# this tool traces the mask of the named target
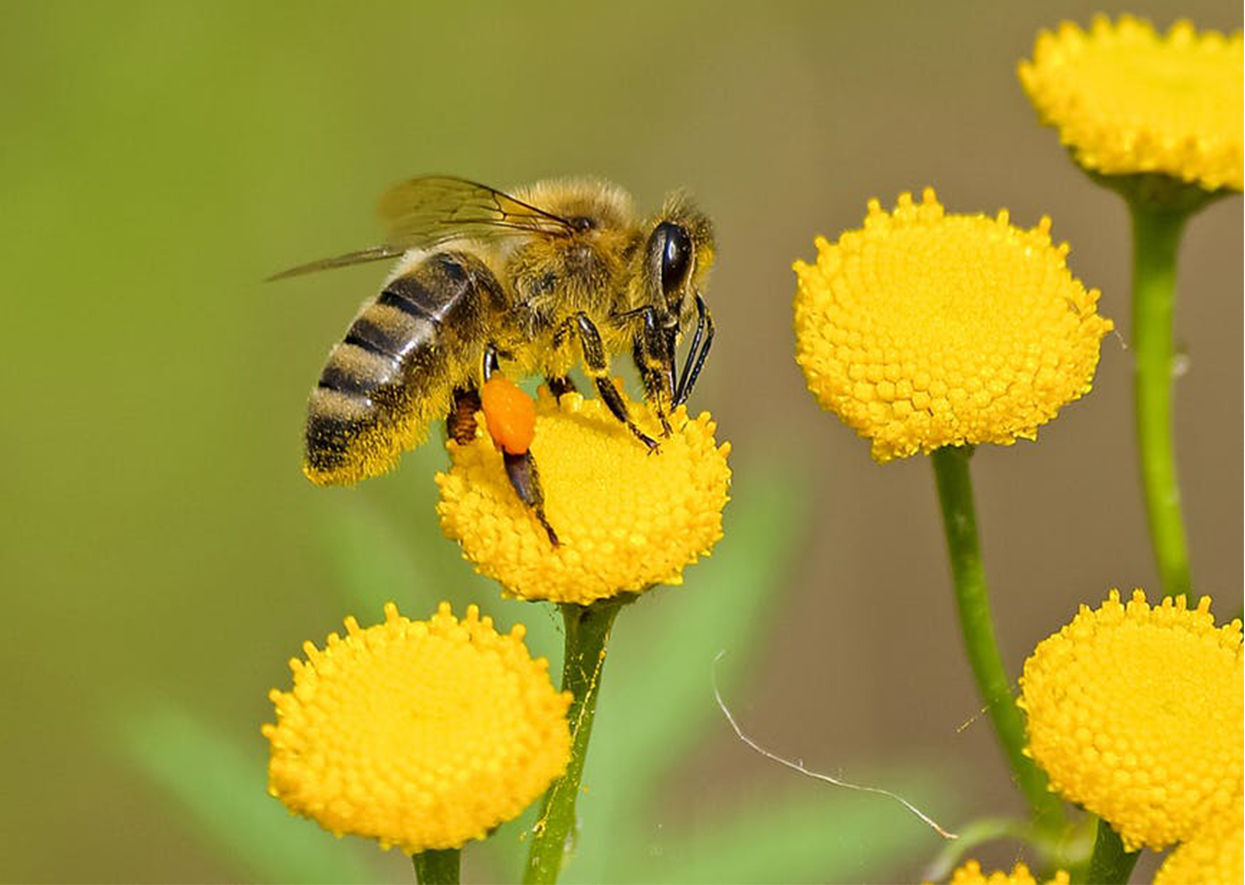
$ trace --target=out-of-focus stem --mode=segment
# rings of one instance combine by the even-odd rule
[[[1119,836],[1106,821],[1099,819],[1096,839],[1088,868],[1086,882],[1107,885],[1120,885],[1127,882],[1139,856],[1139,851],[1129,852],[1125,850]]]
[[[1129,200],[1133,229],[1133,337],[1135,421],[1143,488],[1151,537],[1164,592],[1170,597],[1191,592],[1190,568],[1175,461],[1172,421],[1173,356],[1172,336],[1177,250],[1189,213],[1182,208],[1167,208],[1139,199]]]
[[[1044,831],[1059,829],[1064,821],[1063,807],[1058,797],[1048,791],[1046,775],[1024,754],[1025,732],[1023,719],[1012,695],[1012,680],[1008,677],[997,645],[980,550],[969,467],[972,447],[946,447],[937,450],[931,455],[942,512],[944,529],[965,649],[979,690],[1016,781],[1030,808],[1034,820]]]
[[[598,601],[590,605],[560,604],[565,626],[565,651],[562,688],[571,692],[573,697],[568,713],[572,736],[571,756],[566,772],[546,793],[530,850],[523,881],[529,885],[540,883],[555,883],[560,873],[568,841],[573,837],[575,822],[575,807],[588,748],[610,629],[620,608],[630,600],[626,595]]]
[[[421,885],[458,885],[460,878],[460,849],[448,849],[444,850],[428,850],[411,856],[417,882]]]

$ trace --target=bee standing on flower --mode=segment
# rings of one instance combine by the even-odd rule
[[[580,362],[613,415],[652,450],[659,444],[633,422],[609,374],[609,357],[630,348],[649,402],[669,434],[668,412],[687,399],[710,348],[714,327],[701,293],[715,254],[711,221],[679,194],[668,197],[660,213],[646,220],[638,217],[626,192],[597,179],[541,182],[509,195],[483,185],[453,177],[422,177],[394,186],[382,197],[380,211],[388,232],[383,245],[293,268],[273,278],[401,256],[378,296],[364,305],[341,342],[333,347],[309,403],[303,471],[316,484],[349,484],[390,470],[402,453],[424,441],[429,422],[446,417],[449,434],[460,442],[473,438],[481,388],[500,369],[517,376],[542,375],[556,396],[574,389],[568,373]],[[517,494],[534,511],[556,544],[556,537],[544,519],[534,463],[526,449],[507,459],[507,470]],[[676,345],[695,320],[695,333],[681,370],[676,365]]]

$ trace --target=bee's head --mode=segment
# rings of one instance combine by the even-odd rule
[[[679,326],[694,313],[694,294],[701,290],[714,258],[713,227],[708,217],[694,207],[679,193],[668,198],[662,212],[656,219],[648,238],[644,255],[650,299],[663,308],[671,325]]]

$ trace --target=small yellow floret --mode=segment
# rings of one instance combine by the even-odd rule
[[[1103,15],[1095,18],[1088,34],[1072,22],[1063,22],[1056,33],[1041,31],[1035,45],[1034,60],[1019,63],[1019,78],[1044,123],[1058,128],[1061,142],[1072,149],[1079,164],[1086,168],[1107,175],[1160,173],[1213,190],[1223,187],[1241,191],[1243,180],[1243,69],[1242,36],[1239,30],[1228,36],[1212,31],[1197,33],[1189,21],[1177,21],[1165,36],[1158,35],[1150,23],[1125,15],[1114,24]]]
[[[925,189],[920,205],[903,193],[893,214],[871,200],[863,229],[845,232],[835,244],[818,237],[816,263],[795,262],[799,288],[795,300],[796,358],[817,401],[872,443],[872,456],[880,462],[952,445],[988,443],[1011,444],[1018,438],[1035,439],[1038,426],[1052,419],[1063,405],[1090,391],[1101,340],[1113,324],[1096,313],[1099,291],[1086,289],[1066,268],[1067,245],[1051,245],[1049,218],[1030,231],[1011,226],[1006,210],[995,217],[945,214],[932,189]]]
[[[1010,873],[1000,870],[985,874],[978,861],[970,859],[954,871],[950,880],[950,885],[1037,885],[1036,880],[1025,863],[1017,862]],[[1066,885],[1070,881],[1068,872],[1059,869],[1048,885]]]
[[[1029,755],[1049,774],[1051,789],[1105,819],[1117,830],[1127,851],[1144,846],[1159,849],[1192,836],[1209,815],[1222,814],[1230,803],[1240,801],[1243,766],[1243,682],[1241,621],[1215,628],[1209,597],[1202,597],[1196,610],[1187,610],[1183,596],[1150,608],[1142,591],[1135,589],[1131,601],[1122,605],[1118,590],[1096,611],[1083,606],[1072,622],[1039,644],[1025,664],[1019,705],[1028,715]]]
[[[1218,885],[1245,881],[1245,818],[1242,807],[1242,796],[1237,796],[1229,808],[1210,817],[1189,840],[1178,846],[1164,862],[1154,878],[1155,885]]]
[[[536,435],[531,447],[543,489],[546,516],[561,542],[557,548],[509,483],[501,455],[481,428],[470,445],[447,442],[453,465],[448,473],[436,476],[442,497],[438,509],[445,534],[461,542],[464,556],[516,597],[585,604],[623,592],[640,592],[656,584],[680,584],[684,567],[707,554],[722,535],[721,514],[728,497],[730,473],[727,463],[729,444],[715,445],[713,423],[705,413],[692,421],[681,406],[670,417],[673,433],[663,438],[652,412],[639,403],[632,406],[632,417],[661,444],[653,454],[599,401],[568,392],[559,403],[543,388],[537,402]]]
[[[508,635],[499,635],[474,605],[460,622],[445,602],[428,622],[409,621],[389,602],[385,622],[362,630],[354,618],[346,618],[347,637],[331,634],[323,651],[306,642],[306,660],[291,659],[294,681],[291,692],[272,691],[278,723],[262,726],[270,743],[269,792],[296,813],[310,817],[338,836],[349,833],[378,839],[384,849],[396,844],[408,853],[459,847],[521,813],[566,767],[571,742],[566,717],[571,695],[553,690],[546,658],[532,659],[523,643],[524,627],[517,624]]]

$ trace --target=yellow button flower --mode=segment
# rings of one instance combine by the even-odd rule
[[[1029,755],[1048,773],[1052,789],[1110,822],[1130,852],[1144,845],[1158,850],[1193,835],[1210,814],[1222,814],[1230,803],[1240,801],[1243,767],[1242,636],[1240,620],[1216,629],[1208,597],[1202,597],[1196,610],[1187,610],[1184,595],[1151,608],[1139,589],[1125,606],[1114,589],[1099,610],[1083,606],[1072,622],[1039,644],[1024,666],[1019,704],[1028,714]]]
[[[294,812],[312,818],[335,835],[349,833],[378,839],[384,849],[396,844],[408,853],[461,847],[467,840],[484,838],[495,826],[518,815],[562,773],[569,759],[570,739],[566,713],[571,697],[551,687],[545,658],[532,660],[523,642],[524,626],[516,625],[508,635],[499,635],[474,605],[460,622],[445,602],[427,622],[409,621],[389,602],[385,622],[362,630],[354,618],[346,618],[347,637],[331,634],[323,651],[306,642],[306,660],[291,659],[294,681],[292,692],[272,691],[278,721],[261,729],[270,742],[269,791]]]
[[[498,450],[482,426],[471,444],[446,443],[453,463],[450,471],[437,477],[441,498],[438,508],[444,533],[462,544],[463,554],[482,573],[498,581],[509,594],[526,599],[585,604],[623,592],[640,592],[656,584],[680,584],[683,568],[707,554],[722,535],[721,512],[728,498],[730,443],[714,444],[714,424],[706,413],[690,420],[682,406],[670,416],[673,433],[662,438],[655,416],[642,404],[631,405],[632,418],[661,444],[653,454],[597,399],[568,392],[559,403],[543,387],[537,401],[536,433],[531,449],[539,470],[546,516],[562,543],[555,548],[532,513],[521,503],[509,482]]]
[[[1044,123],[1057,127],[1061,142],[1070,148],[1080,166],[1106,175],[1160,173],[1210,189],[1243,189],[1242,36],[1239,31],[1227,37],[1214,31],[1198,34],[1187,20],[1176,22],[1165,36],[1158,35],[1150,23],[1125,15],[1114,24],[1103,15],[1095,18],[1088,34],[1070,21],[1061,24],[1056,34],[1044,30],[1037,39],[1033,60],[1019,63],[1019,78]]]
[[[1155,885],[1218,885],[1245,881],[1245,819],[1242,808],[1242,796],[1237,796],[1229,808],[1210,817],[1189,840],[1178,846],[1164,862],[1154,878]]]
[[[950,880],[950,885],[1038,885],[1026,864],[1017,862],[1010,873],[1000,870],[985,874],[977,860],[969,860],[964,864],[955,870]],[[1069,875],[1066,871],[1060,870],[1049,881],[1049,885],[1066,885],[1070,880]]]
[[[871,200],[863,229],[845,232],[835,244],[818,237],[816,263],[795,262],[799,288],[795,300],[796,358],[817,401],[872,443],[872,456],[880,462],[952,445],[988,443],[1011,444],[1018,438],[1035,439],[1038,426],[1053,418],[1061,406],[1089,392],[1102,338],[1113,324],[1096,313],[1099,291],[1086,289],[1066,268],[1067,245],[1052,246],[1047,217],[1030,231],[1011,226],[1006,210],[995,217],[946,214],[930,188],[919,205],[903,193],[893,214]]]

